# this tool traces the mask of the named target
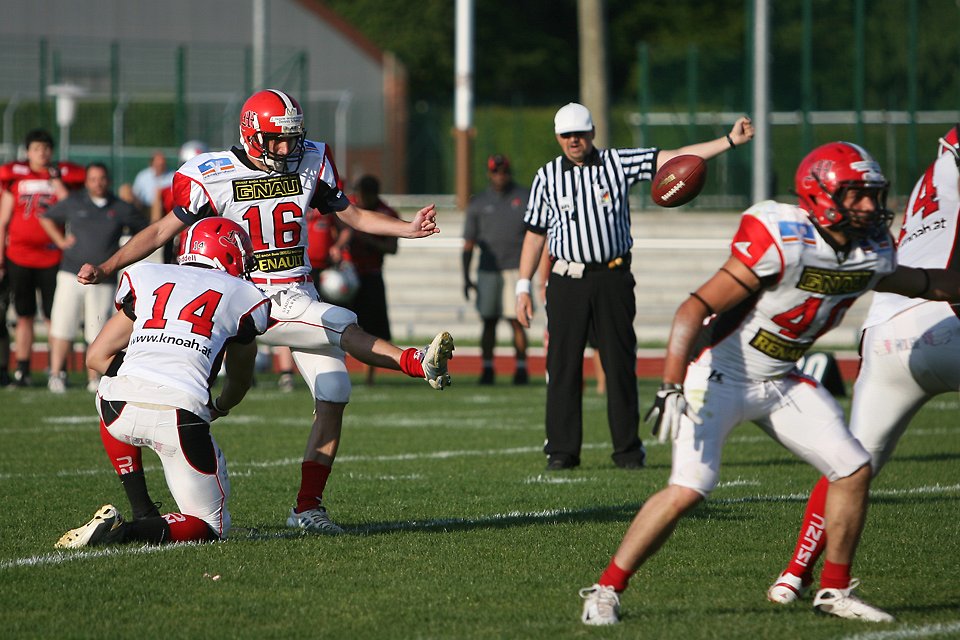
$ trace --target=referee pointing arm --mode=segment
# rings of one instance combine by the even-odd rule
[[[550,338],[547,360],[546,454],[548,471],[578,467],[582,437],[582,354],[592,327],[607,379],[609,424],[614,450],[612,458],[620,468],[635,469],[643,467],[645,452],[638,434],[639,410],[637,393],[634,278],[630,269],[632,243],[628,197],[630,187],[639,181],[651,180],[662,163],[680,154],[695,154],[707,160],[751,139],[755,131],[748,117],[739,118],[727,136],[673,150],[653,148],[599,149],[593,146],[594,126],[588,108],[572,102],[559,109],[555,117],[555,135],[563,154],[538,169],[532,185],[524,222],[527,226],[520,261],[517,308],[518,320],[528,328],[533,312],[529,286],[545,243],[552,263],[546,297],[548,334]]]

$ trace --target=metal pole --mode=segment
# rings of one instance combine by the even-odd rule
[[[813,146],[813,134],[810,114],[814,107],[813,94],[812,49],[813,45],[812,26],[812,0],[804,0],[802,12],[802,46],[801,75],[803,123],[802,128],[802,148],[799,157],[803,157]]]
[[[855,133],[857,144],[865,145],[864,119],[865,87],[865,4],[864,0],[856,0],[854,22],[855,38],[854,101],[854,107],[856,120]]]
[[[698,78],[697,74],[698,64],[698,47],[694,44],[689,44],[687,51],[687,90],[688,112],[689,121],[687,128],[687,133],[688,141],[692,142],[696,140],[696,117],[698,109]]]
[[[267,8],[267,0],[253,0],[252,29],[253,67],[253,91],[258,91],[265,88],[267,73],[269,19]]]
[[[578,0],[579,48],[580,74],[580,100],[591,112],[595,127],[595,144],[600,148],[609,147],[609,114],[606,63],[606,41],[604,11],[604,0]]]
[[[473,123],[473,63],[474,29],[474,0],[457,0],[456,5],[455,116],[456,168],[455,182],[456,186],[456,201],[459,209],[464,210],[468,204],[471,188],[471,135]]]
[[[352,183],[354,177],[350,173],[347,157],[347,119],[349,111],[349,106],[352,99],[352,95],[350,91],[344,91],[340,94],[335,111],[335,145],[336,159],[337,163]]]
[[[754,103],[752,119],[755,127],[755,137],[752,144],[753,167],[752,172],[752,194],[755,203],[769,198],[769,147],[770,143],[768,81],[769,7],[767,0],[754,0]]]
[[[907,170],[909,176],[915,176],[918,172],[917,140],[918,142],[917,118],[919,83],[918,56],[918,5],[917,0],[910,0],[908,7],[908,38],[907,69],[908,87],[907,96],[909,119],[907,134]]]

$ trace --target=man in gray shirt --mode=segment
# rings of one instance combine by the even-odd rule
[[[111,314],[116,277],[92,286],[84,286],[78,282],[75,275],[84,263],[100,264],[119,249],[119,241],[124,233],[133,234],[145,227],[148,221],[131,205],[117,198],[110,190],[109,172],[104,164],[95,162],[86,167],[85,188],[47,210],[40,219],[40,224],[63,253],[58,273],[50,324],[50,375],[47,388],[53,393],[63,393],[66,389],[66,368],[67,358],[80,321],[83,320],[85,342],[90,345]],[[96,391],[98,380],[96,372],[88,370],[88,390]]]
[[[526,384],[528,380],[526,361],[527,338],[525,330],[517,320],[515,288],[523,239],[526,229],[523,221],[529,190],[513,182],[509,161],[504,155],[495,154],[486,161],[490,185],[485,191],[473,197],[468,207],[463,235],[464,241],[462,259],[465,298],[469,300],[470,289],[475,290],[477,308],[483,321],[481,341],[483,368],[480,384],[493,384],[495,379],[494,354],[497,324],[500,318],[508,319],[511,325],[516,356],[516,365],[513,384]],[[476,284],[470,278],[473,249],[479,246],[480,254]]]

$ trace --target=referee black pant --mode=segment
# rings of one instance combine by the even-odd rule
[[[638,434],[639,412],[636,370],[636,336],[633,325],[636,311],[635,281],[627,262],[619,268],[609,269],[604,265],[584,272],[581,279],[551,273],[546,293],[549,340],[547,355],[548,386],[547,391],[545,452],[551,459],[574,465],[579,464],[582,435],[583,354],[591,327],[606,376],[607,390],[607,415],[613,446],[612,460],[619,466],[635,462],[642,463],[645,454]]]

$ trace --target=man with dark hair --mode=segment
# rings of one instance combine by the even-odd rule
[[[336,245],[356,268],[359,285],[353,298],[343,305],[357,314],[359,325],[370,334],[387,341],[392,340],[383,275],[384,255],[397,253],[398,244],[397,237],[376,235],[358,231],[342,225]],[[349,199],[362,208],[378,212],[397,219],[400,215],[380,198],[380,182],[374,175],[364,175],[357,181],[355,194]],[[366,370],[366,384],[373,384],[375,367],[367,365]]]
[[[47,388],[54,393],[63,393],[66,389],[66,363],[79,322],[83,320],[85,343],[91,344],[111,314],[111,303],[117,280],[115,276],[108,277],[103,282],[88,287],[77,282],[75,274],[85,262],[100,262],[108,258],[118,249],[121,235],[137,233],[146,226],[146,220],[132,205],[121,200],[110,191],[110,178],[107,166],[95,161],[87,166],[84,190],[73,194],[65,200],[54,205],[40,217],[39,223],[63,254],[56,280],[56,287],[50,319],[50,374]],[[88,391],[95,392],[99,378],[95,371],[88,369]]]
[[[61,252],[40,225],[39,218],[54,203],[67,197],[69,190],[78,188],[83,184],[85,172],[83,167],[74,163],[53,161],[54,140],[46,130],[37,129],[29,132],[25,138],[26,160],[13,162],[0,166],[0,280],[9,273],[9,284],[17,319],[15,334],[15,349],[17,364],[13,382],[18,386],[30,386],[30,363],[34,338],[34,321],[37,311],[37,291],[40,293],[44,316],[49,323]]]
[[[517,319],[515,288],[517,282],[521,248],[526,228],[523,222],[529,191],[514,181],[509,160],[504,154],[494,154],[487,159],[488,188],[472,198],[468,206],[463,235],[464,239],[462,259],[464,295],[467,300],[471,289],[476,292],[476,306],[483,323],[481,338],[482,368],[480,384],[491,384],[495,383],[494,354],[497,324],[501,318],[507,319],[511,326],[516,359],[513,384],[526,384],[528,380],[526,364],[527,335],[524,328]],[[470,277],[472,257],[475,246],[480,250],[479,264],[475,283]]]

